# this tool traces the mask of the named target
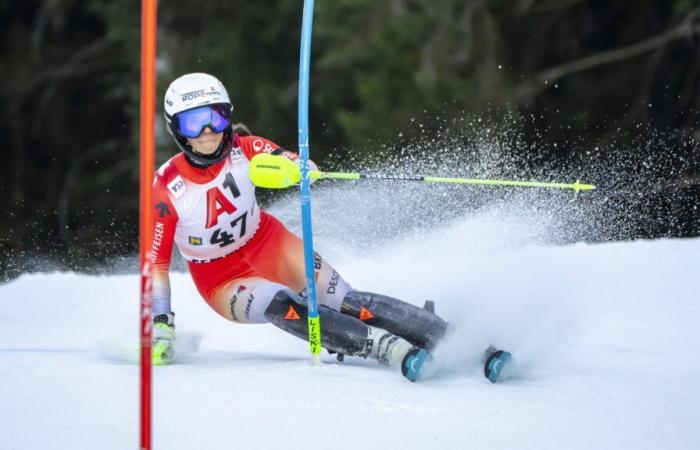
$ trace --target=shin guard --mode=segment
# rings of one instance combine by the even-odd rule
[[[369,328],[366,324],[352,317],[340,313],[324,306],[319,306],[319,312],[321,327],[321,336],[322,346],[329,350],[347,355],[367,357],[372,349],[372,341]],[[304,340],[308,340],[308,310],[302,298],[288,291],[280,291],[274,297],[265,312],[266,318],[274,325]]]
[[[421,308],[403,301],[383,295],[358,291],[351,291],[344,297],[341,311],[345,314],[355,317],[369,325],[384,329],[405,339],[414,345],[429,350],[433,349],[444,335],[448,324],[438,316],[429,310]]]

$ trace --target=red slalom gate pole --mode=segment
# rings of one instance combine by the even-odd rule
[[[140,450],[152,450],[152,397],[151,393],[152,379],[151,351],[152,343],[152,269],[150,255],[153,216],[152,199],[152,186],[154,173],[155,133],[154,125],[155,109],[155,78],[157,15],[157,0],[142,0],[141,49],[141,93],[140,116],[140,193],[139,197],[140,207],[140,270],[141,276],[140,293]]]

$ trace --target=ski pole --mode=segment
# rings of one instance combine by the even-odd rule
[[[419,181],[429,183],[439,183],[498,186],[547,188],[554,189],[570,189],[576,192],[595,189],[594,185],[582,183],[578,180],[573,183],[563,183],[507,180],[439,177],[418,175],[414,176],[365,174],[354,172],[335,172],[309,171],[308,175],[311,180],[326,179],[355,180],[368,179],[377,180]],[[256,186],[264,188],[280,189],[299,184],[301,175],[299,166],[294,162],[282,156],[263,153],[255,156],[250,163],[250,178]]]

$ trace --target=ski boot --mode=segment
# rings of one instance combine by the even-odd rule
[[[502,375],[504,370],[512,358],[510,352],[499,350],[492,346],[489,346],[485,352],[483,357],[484,363],[484,375],[490,382],[494,383],[498,382]]]
[[[386,331],[382,329],[369,326],[369,337],[372,343],[372,347],[369,356],[384,365],[391,367],[399,367],[403,376],[413,382],[417,381],[421,376],[426,365],[431,359],[431,357],[428,351],[414,346],[409,342],[402,338]]]
[[[413,382],[414,382],[420,379],[427,364],[428,364],[433,360],[427,350],[421,349],[416,347],[412,347],[403,359],[401,366],[401,370],[404,377]]]

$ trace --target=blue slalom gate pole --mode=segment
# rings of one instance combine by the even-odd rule
[[[310,348],[313,366],[321,366],[321,335],[316,292],[314,268],[314,256],[312,234],[311,199],[309,172],[309,141],[308,116],[310,55],[314,4],[314,0],[304,0],[300,55],[298,105],[298,144],[300,155],[301,180],[300,185],[301,208],[307,296],[308,308],[308,325]]]

